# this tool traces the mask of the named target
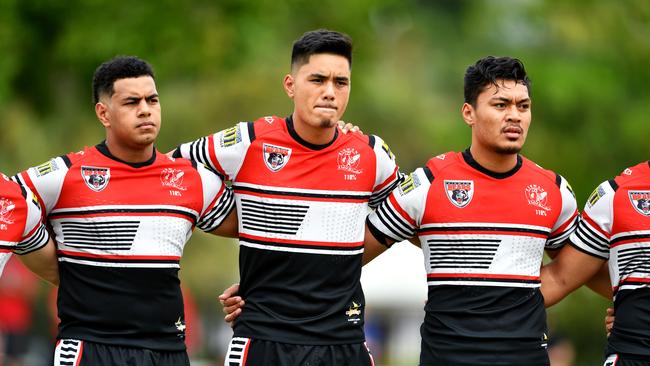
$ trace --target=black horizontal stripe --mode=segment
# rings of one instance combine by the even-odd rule
[[[607,256],[602,253],[602,251],[597,251],[597,253],[591,252],[579,246],[572,242],[568,243],[575,249],[581,252],[597,258],[607,260]]]
[[[548,236],[549,232],[547,231],[533,229],[521,228],[510,227],[468,226],[458,227],[460,226],[453,226],[448,227],[421,227],[418,231],[419,233],[426,232],[446,232],[450,231],[452,232],[475,231],[507,232],[528,233],[538,234],[541,235]]]
[[[596,251],[600,253],[604,253],[608,252],[608,248],[601,246],[605,243],[601,243],[593,240],[593,238],[587,235],[585,231],[581,230],[580,226],[575,232],[576,237],[580,240],[581,243]]]
[[[649,239],[650,238],[650,234],[637,234],[633,235],[627,235],[618,237],[614,239],[612,239],[611,243],[614,244],[622,241],[629,240]]]
[[[355,251],[363,248],[363,244],[353,247],[326,246],[312,245],[290,244],[284,243],[280,243],[269,240],[262,240],[246,238],[240,238],[240,242],[246,242],[256,244],[287,248],[315,249],[324,250],[350,251]],[[248,248],[251,249],[257,249],[255,248]],[[361,255],[361,253],[358,254]]]
[[[489,264],[479,265],[481,263],[477,263],[477,265],[472,265],[463,263],[464,264],[460,264],[438,265],[431,265],[432,270],[433,269],[461,269],[459,268],[468,269],[485,269],[489,268]]]
[[[252,226],[245,224],[243,224],[243,228],[250,230],[252,230],[264,232],[269,233],[286,234],[295,235],[297,231],[297,229],[293,230],[290,229],[282,230],[282,228],[269,227],[257,226]]]
[[[261,202],[253,200],[242,198],[242,206],[256,206],[261,209],[274,208],[281,209],[285,208],[289,208],[295,210],[304,210],[306,213],[310,206],[300,205],[295,205],[279,203]]]
[[[266,221],[251,220],[243,217],[242,222],[247,225],[268,228],[273,228],[288,229],[295,230],[299,229],[300,225],[299,223],[293,225],[289,224]]]
[[[448,256],[446,257],[439,257],[430,260],[430,264],[434,264],[457,263],[465,263],[486,264],[491,264],[491,257],[479,256],[468,256],[464,257],[460,256]]]
[[[88,249],[107,250],[111,250],[126,251],[130,250],[130,245],[126,246],[97,246],[75,245],[71,243],[65,243],[65,245],[71,247],[79,249]]]
[[[485,250],[496,251],[500,244],[479,243],[463,244],[460,243],[456,244],[437,244],[429,243],[429,248],[432,250],[448,250],[452,249],[475,250]]]
[[[136,236],[137,232],[133,232],[119,233],[102,232],[102,233],[97,232],[97,233],[93,232],[81,233],[77,232],[73,233],[64,233],[64,238],[75,239],[85,239],[89,238],[104,239],[115,239],[119,238],[128,239],[132,239]]]
[[[140,221],[108,221],[102,222],[94,221],[90,222],[82,221],[70,221],[66,220],[61,222],[65,227],[80,228],[84,229],[85,228],[107,228],[105,229],[114,228],[138,228]]]
[[[67,258],[86,261],[104,263],[137,263],[148,264],[146,263],[155,264],[164,263],[175,264],[179,264],[179,260],[173,260],[151,259],[128,259],[128,255],[118,259],[112,258],[105,258],[89,257],[66,254],[59,252],[58,255],[61,258]]]
[[[134,213],[167,213],[176,214],[188,217],[192,222],[196,221],[196,216],[188,212],[180,210],[168,209],[157,208],[153,209],[135,209],[118,208],[114,209],[108,209],[86,210],[72,210],[64,212],[56,212],[49,215],[50,218],[55,218],[61,216],[75,215],[76,216],[82,216],[109,213],[107,214]]]
[[[335,199],[344,199],[367,200],[370,198],[371,194],[364,194],[360,193],[356,195],[350,194],[328,194],[316,193],[298,192],[276,191],[241,186],[233,183],[233,187],[236,193],[243,192],[252,192],[273,195],[284,196],[303,197],[312,198]]]
[[[438,250],[430,249],[431,253],[437,256],[440,255],[461,255],[465,254],[486,255],[490,255],[496,253],[497,249],[482,249],[460,250],[454,250],[448,249],[442,250]]]
[[[407,239],[413,237],[415,233],[415,229],[400,215],[394,210],[389,207],[388,203],[383,203],[376,211],[376,215],[384,225],[388,229],[392,231],[394,235],[398,237],[402,240]]]
[[[273,212],[265,211],[267,212],[254,211],[247,208],[242,209],[242,215],[261,218],[262,219],[270,219],[272,218],[288,220],[300,222],[307,215],[303,214],[295,214],[282,212],[282,213],[277,212]]]
[[[499,239],[442,239],[430,238],[432,239],[427,239],[427,243],[464,243],[462,244],[475,242],[478,243],[499,243],[503,240]],[[469,245],[471,244],[467,244],[465,245]]]

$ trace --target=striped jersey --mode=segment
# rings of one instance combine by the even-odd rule
[[[59,260],[60,282],[57,302],[60,321],[58,337],[85,340],[100,343],[161,350],[184,350],[185,325],[182,298],[178,274],[183,249],[195,226],[205,231],[216,229],[234,206],[233,196],[218,176],[201,166],[197,166],[185,159],[172,159],[156,151],[148,161],[134,164],[122,161],[111,155],[105,143],[56,158],[19,174],[15,178],[33,190],[42,204],[55,237]]]
[[[451,152],[437,156],[408,176],[367,220],[370,230],[378,237],[384,236],[398,242],[418,235],[423,254],[429,288],[425,319],[421,329],[423,342],[421,365],[447,364],[460,365],[547,365],[545,312],[540,289],[540,270],[544,248],[557,249],[574,229],[578,214],[574,196],[567,182],[560,176],[518,155],[516,166],[510,172],[494,173],[479,165],[467,150],[461,153]]]
[[[587,201],[578,228],[571,237],[572,244],[578,249],[593,256],[609,261],[609,271],[614,297],[614,306],[616,317],[611,334],[608,338],[607,354],[620,353],[650,357],[650,263],[648,259],[650,255],[650,162],[645,162],[624,170],[622,174],[611,180],[603,182],[596,188]]]
[[[363,251],[364,221],[370,207],[376,206],[398,182],[398,169],[386,144],[378,137],[359,134],[341,134],[337,131],[330,144],[315,145],[303,140],[296,132],[291,118],[265,117],[253,122],[242,122],[231,128],[180,146],[175,153],[202,162],[232,181],[239,218],[240,264],[240,295],[246,300],[246,306],[234,325],[234,336],[297,344],[341,344],[364,341],[363,329],[365,301],[360,283],[361,259]]]
[[[0,276],[7,261],[9,260],[11,253],[15,253],[19,255],[24,255],[39,249],[46,245],[49,239],[49,235],[41,220],[41,212],[37,202],[36,198],[31,191],[11,181],[4,175],[0,173]]]

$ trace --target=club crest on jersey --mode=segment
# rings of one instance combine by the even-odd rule
[[[81,171],[82,177],[87,186],[95,192],[99,192],[106,188],[110,178],[110,168],[95,167],[87,166],[82,166]]]
[[[474,189],[474,182],[470,180],[445,180],[444,183],[446,193],[451,203],[460,208],[464,208],[469,204],[473,197]]]
[[[14,220],[12,219],[13,213],[14,208],[15,210],[15,204],[11,200],[4,198],[0,197],[0,223],[9,225],[14,223]],[[2,227],[5,228],[4,224]]]
[[[362,173],[363,169],[359,169],[361,155],[356,149],[352,148],[346,148],[338,152],[337,162],[338,166],[338,170],[343,170],[351,173],[358,174]]]
[[[263,155],[264,161],[266,165],[270,170],[274,172],[278,171],[284,167],[288,163],[292,150],[289,148],[263,143]]]
[[[650,191],[628,191],[628,195],[632,204],[636,211],[645,216],[650,216]]]
[[[182,185],[185,172],[179,169],[170,168],[166,168],[162,170],[160,178],[161,180],[162,186],[167,187],[174,188],[184,192],[187,188]]]
[[[548,193],[541,187],[535,184],[531,184],[526,187],[525,191],[525,195],[529,204],[543,209],[546,211],[550,211],[552,209],[547,205],[548,197]]]

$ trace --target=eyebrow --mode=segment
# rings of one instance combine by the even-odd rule
[[[500,101],[508,103],[512,103],[513,99],[512,98],[500,97],[494,97],[490,99],[493,101]],[[530,102],[530,98],[525,98],[519,101],[517,103]]]
[[[317,73],[313,73],[308,76],[318,78],[327,79],[329,76],[323,74]],[[335,76],[334,79],[340,81],[348,81],[349,79],[349,77],[345,76]]]
[[[130,96],[122,99],[123,101],[128,102],[136,102],[142,99],[143,98],[139,97]],[[157,93],[153,93],[153,94],[147,96],[143,99],[150,100],[156,98],[159,96]]]

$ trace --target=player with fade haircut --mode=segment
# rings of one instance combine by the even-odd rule
[[[58,270],[56,254],[56,249],[42,221],[41,211],[36,199],[31,191],[13,182],[4,174],[0,173],[0,276],[12,253],[17,254],[21,260],[31,271],[52,284],[58,285]]]
[[[293,113],[285,118],[270,116],[251,122],[241,122],[231,128],[180,146],[173,156],[195,159],[214,169],[231,181],[235,194],[239,223],[241,296],[246,299],[245,309],[234,323],[234,332],[225,361],[225,365],[371,365],[373,361],[366,346],[363,329],[365,301],[360,281],[365,219],[369,207],[375,207],[396,185],[400,176],[392,154],[385,143],[376,135],[342,134],[336,125],[347,106],[351,84],[352,42],[346,34],[327,30],[314,30],[306,33],[293,44],[290,73],[283,78],[284,90],[294,103]]]
[[[428,299],[421,331],[422,341],[420,361],[421,366],[442,365],[466,366],[473,365],[549,365],[546,349],[548,337],[544,300],[540,291],[540,271],[544,250],[557,250],[575,228],[578,215],[576,201],[567,181],[558,174],[542,168],[519,154],[524,144],[531,121],[530,81],[521,61],[508,57],[485,57],[467,69],[464,80],[465,102],[462,107],[462,117],[471,130],[471,146],[464,151],[444,153],[430,159],[425,166],[412,172],[367,219],[366,262],[383,251],[392,243],[418,236],[424,255],[428,286]]]
[[[647,256],[650,251],[650,162],[646,161],[626,169],[618,176],[602,183],[595,189],[586,202],[577,230],[570,237],[571,244],[562,249],[552,262],[542,268],[543,289],[547,306],[552,305],[593,277],[613,295],[615,320],[611,326],[606,349],[604,366],[646,366],[650,365],[650,287],[650,263]],[[598,274],[601,268],[609,269],[609,276]]]
[[[58,248],[60,281],[57,303],[59,323],[54,365],[189,365],[184,340],[186,327],[178,272],[183,249],[195,227],[215,233],[232,232],[236,224],[233,196],[216,174],[188,160],[170,158],[155,149],[154,143],[161,127],[161,107],[151,65],[136,57],[120,56],[101,64],[94,73],[93,86],[96,116],[107,131],[105,141],[77,152],[64,155],[18,174],[15,179],[35,192],[52,227]]]

